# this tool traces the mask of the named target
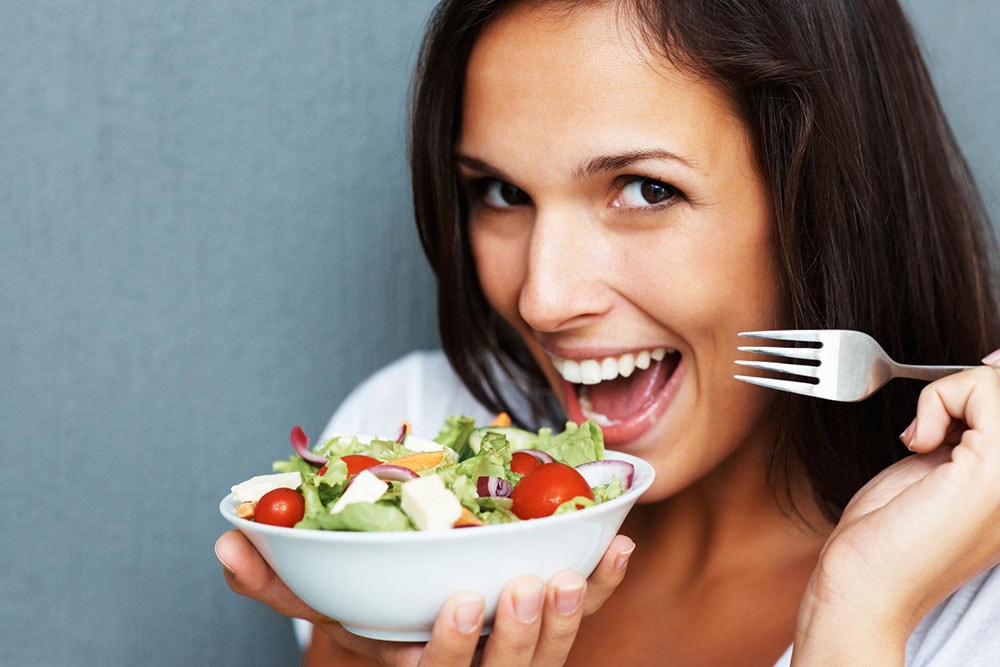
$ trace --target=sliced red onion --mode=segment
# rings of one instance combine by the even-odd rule
[[[480,497],[500,497],[505,498],[510,497],[513,487],[507,480],[501,477],[489,476],[480,476],[477,480],[477,492]]]
[[[554,461],[553,457],[545,451],[534,449],[518,449],[517,451],[529,454],[533,456],[543,464],[555,462]]]
[[[304,460],[311,464],[321,466],[327,463],[327,459],[324,455],[317,454],[309,450],[309,439],[307,435],[300,426],[297,425],[291,429],[290,440],[293,447],[297,454]]]
[[[615,459],[605,459],[581,464],[575,468],[586,480],[589,485],[593,487],[610,483],[614,476],[618,479],[624,490],[628,490],[632,483],[635,469],[632,463]]]
[[[399,481],[403,482],[420,477],[417,473],[410,469],[405,467],[391,464],[378,464],[365,469],[380,479],[388,481]]]
[[[410,430],[410,424],[404,420],[400,428],[394,441],[398,444],[402,444],[406,438]]]

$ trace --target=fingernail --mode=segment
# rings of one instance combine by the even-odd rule
[[[460,600],[455,610],[454,619],[457,629],[463,634],[470,634],[476,631],[484,616],[484,603],[482,597],[474,594],[469,594]]]
[[[907,448],[912,450],[913,435],[915,430],[916,419],[914,419],[899,436],[900,439]]]
[[[992,366],[1000,365],[1000,349],[997,349],[982,359],[982,364]]]
[[[635,544],[633,542],[630,547],[621,551],[617,556],[615,562],[615,567],[618,571],[624,569],[627,565],[635,548]]]
[[[557,610],[564,615],[570,615],[576,612],[582,600],[584,591],[584,583],[575,583],[577,584],[559,585],[555,590],[554,599]]]
[[[231,566],[223,559],[216,548],[215,550],[215,554],[217,558],[222,565],[225,571],[229,574],[235,576],[235,573]]]
[[[537,619],[540,613],[543,600],[544,589],[540,582],[523,586],[514,592],[513,597],[513,606],[516,617],[523,623],[527,624],[532,623]]]

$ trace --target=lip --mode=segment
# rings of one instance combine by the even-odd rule
[[[685,360],[683,355],[664,387],[656,397],[640,412],[628,419],[614,425],[601,427],[606,446],[617,449],[624,449],[644,435],[667,411],[676,395],[686,370]],[[567,417],[578,423],[588,420],[580,406],[575,385],[563,380]]]

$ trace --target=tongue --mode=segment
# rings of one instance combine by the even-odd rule
[[[669,355],[662,361],[653,361],[647,370],[636,369],[631,376],[603,382],[586,388],[592,410],[603,415],[614,422],[621,422],[638,413],[662,390],[676,365],[676,360]]]

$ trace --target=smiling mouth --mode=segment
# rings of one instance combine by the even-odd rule
[[[577,361],[555,357],[550,357],[556,370],[575,392],[577,401],[568,401],[571,418],[592,420],[603,428],[611,428],[649,416],[680,362],[681,355],[674,349],[662,347],[617,356]],[[577,406],[582,415],[573,415]]]

